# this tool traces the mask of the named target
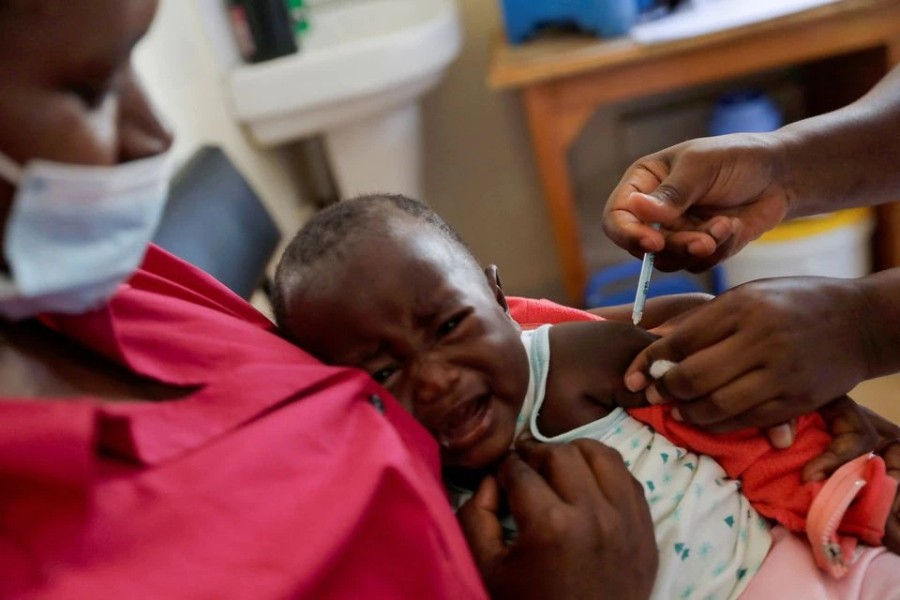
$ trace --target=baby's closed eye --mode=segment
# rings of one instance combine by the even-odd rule
[[[393,375],[399,371],[399,367],[395,365],[390,365],[370,372],[371,378],[380,384],[386,385]]]
[[[471,313],[471,310],[467,309],[456,313],[441,323],[437,329],[437,333],[439,337],[445,336],[456,330]]]

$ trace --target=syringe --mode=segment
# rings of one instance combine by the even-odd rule
[[[649,289],[650,278],[653,268],[654,258],[654,254],[649,252],[644,254],[638,282],[635,300],[633,305],[632,320],[634,325],[638,325],[641,320],[645,303]],[[660,225],[656,223],[651,226],[658,230]]]

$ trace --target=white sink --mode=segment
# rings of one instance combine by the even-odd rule
[[[323,134],[341,190],[345,195],[378,189],[418,195],[418,102],[421,96],[433,88],[461,49],[462,33],[454,0],[325,0],[310,7],[310,29],[300,40],[301,50],[296,54],[253,65],[240,65],[230,71],[228,80],[236,119],[247,127],[256,141],[263,146],[279,145],[313,134]],[[357,182],[359,172],[381,170],[379,165],[366,166],[393,149],[395,162],[413,153],[415,175],[402,175],[395,185],[408,189],[388,188],[392,183],[386,174],[370,182],[366,176]]]

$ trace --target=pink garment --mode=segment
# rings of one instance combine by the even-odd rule
[[[840,579],[830,577],[816,566],[805,537],[790,532],[779,526],[772,530],[773,544],[761,568],[753,578],[741,596],[741,600],[773,600],[777,599],[804,600],[900,600],[900,557],[889,552],[884,548],[860,548],[860,553],[847,575]]]
[[[47,324],[136,372],[166,383],[197,387],[184,399],[166,402],[103,403],[93,398],[46,400],[6,398],[0,402],[0,597],[70,598],[484,598],[486,594],[440,483],[437,447],[428,435],[390,396],[361,372],[326,367],[273,334],[270,322],[210,277],[155,247],[150,249],[142,268],[106,307],[83,316],[46,318]]]

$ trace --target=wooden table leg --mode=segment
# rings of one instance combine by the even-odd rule
[[[896,202],[879,207],[878,212],[876,255],[876,268],[881,269],[900,267],[900,202]],[[900,39],[896,39],[893,43],[887,45],[887,58],[888,70],[900,64]]]
[[[557,253],[568,302],[574,306],[583,306],[587,275],[579,231],[576,207],[568,160],[568,151],[594,110],[594,107],[562,107],[554,102],[555,96],[552,86],[532,86],[522,92],[540,178],[555,240]]]
[[[900,203],[895,202],[879,207],[877,213],[877,225],[876,234],[877,238],[876,249],[876,269],[881,270],[900,266]]]

